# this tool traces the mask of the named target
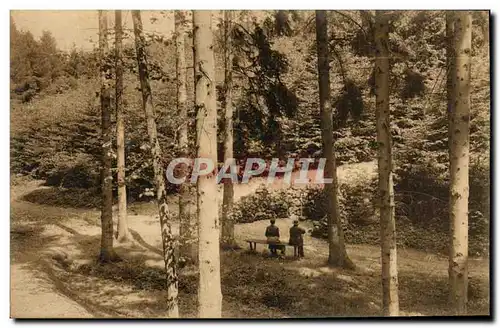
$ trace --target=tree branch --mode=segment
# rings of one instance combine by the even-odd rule
[[[368,36],[365,30],[362,25],[357,22],[352,18],[348,15],[343,13],[342,12],[337,10],[333,10],[333,12],[338,14],[346,18],[357,26],[359,27],[363,34],[365,38],[365,40],[369,40]],[[364,11],[360,11],[361,13]]]

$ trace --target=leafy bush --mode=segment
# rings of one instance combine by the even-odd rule
[[[48,86],[43,92],[49,95],[54,94],[62,94],[70,90],[72,90],[76,89],[78,85],[78,81],[74,77],[70,76],[61,76]]]
[[[83,154],[79,154],[76,156],[65,153],[56,153],[52,157],[42,161],[38,169],[39,175],[46,178],[46,184],[50,186],[57,186],[67,188],[90,188],[99,186],[100,180],[100,171],[99,163],[91,156]]]
[[[67,85],[64,92],[48,95],[50,88],[44,91],[45,96],[35,100],[28,105],[13,103],[12,109],[11,162],[12,173],[19,173],[46,180],[48,185],[69,188],[87,188],[99,190],[100,186],[101,137],[99,99],[95,94],[98,89],[97,80],[80,80],[74,85],[75,79],[61,77],[50,86]],[[128,90],[124,100],[126,104],[126,172],[129,195],[131,199],[139,199],[146,189],[153,187],[153,171],[149,150],[146,146],[148,142],[147,128],[141,106],[140,92]],[[158,110],[157,118],[160,143],[166,154],[175,155],[174,144],[176,128],[180,123],[174,112]],[[171,107],[173,96],[157,91],[157,101],[162,107]],[[134,89],[133,80],[137,80],[136,76],[127,75],[128,88]],[[171,193],[177,191],[177,185],[168,184],[167,191]],[[158,88],[157,84],[153,83],[154,88]]]
[[[370,225],[375,212],[374,206],[377,187],[377,180],[373,178],[369,181],[360,184],[351,180],[339,184],[338,188],[339,214],[343,219],[344,223],[360,225]],[[305,198],[303,212],[303,216],[307,219],[314,221],[322,220],[327,214],[327,201],[326,194],[323,189],[315,188],[308,188]]]
[[[278,193],[273,193],[269,191],[264,187],[259,187],[254,194],[244,197],[234,205],[232,216],[236,223],[249,223],[260,220],[266,220],[289,217],[288,216],[290,204],[287,198],[283,197]]]
[[[310,188],[307,193],[305,197],[303,212],[305,218],[313,221],[322,219],[326,215],[328,210],[328,206],[326,197],[326,193],[324,193],[322,189],[316,188]]]
[[[53,188],[49,188],[37,189],[23,196],[23,200],[30,202],[46,205],[69,208],[99,208],[101,204],[101,196],[100,192],[94,189],[77,189],[75,188],[71,189],[51,187]]]
[[[448,250],[449,228],[448,203],[448,182],[438,166],[416,164],[404,166],[399,171],[399,176],[395,180],[396,216],[397,241],[399,246],[437,252],[446,254]],[[377,188],[376,179],[367,180],[364,184],[339,184],[339,206],[340,214],[344,219],[345,225],[344,229],[346,241],[350,243],[362,243],[378,245],[380,241],[380,228],[376,212],[376,194]],[[486,164],[473,163],[470,167],[469,229],[469,254],[474,256],[487,254],[489,243],[489,177]],[[326,207],[326,196],[322,189],[310,189],[305,203],[304,216],[308,219],[316,221],[312,235],[316,237],[327,238]]]

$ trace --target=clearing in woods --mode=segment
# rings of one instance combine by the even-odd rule
[[[114,264],[100,265],[96,263],[100,242],[100,214],[99,210],[65,208],[36,204],[21,200],[22,196],[34,190],[46,189],[39,180],[11,186],[11,318],[59,318],[118,317],[161,318],[165,313],[163,269],[159,224],[150,205],[142,206],[133,205],[134,210],[129,212],[130,228],[136,242],[116,245],[116,249],[123,261]],[[262,318],[346,316],[377,316],[381,315],[380,250],[377,246],[359,245],[348,245],[348,252],[359,269],[354,271],[325,267],[328,250],[326,241],[305,235],[305,260],[295,261],[290,258],[283,260],[247,253],[245,238],[262,238],[268,221],[258,221],[253,223],[236,225],[235,235],[243,250],[221,253],[221,265],[223,301],[223,318]],[[400,286],[400,304],[403,315],[449,315],[447,300],[448,263],[447,258],[425,252],[399,248],[398,255]],[[489,314],[489,259],[470,259],[469,314]],[[180,291],[179,304],[181,317],[196,317],[197,273],[191,265],[180,270]],[[263,180],[256,178],[249,185],[235,185],[235,200],[255,191]],[[291,219],[277,219],[276,223],[286,239]],[[373,162],[350,166],[352,170],[366,170],[368,174],[374,174]],[[347,168],[339,167],[339,181],[347,176]],[[313,228],[309,222],[303,222],[305,229]],[[269,189],[284,187],[278,183]],[[177,208],[172,200],[172,209]],[[264,247],[258,246],[259,253]]]

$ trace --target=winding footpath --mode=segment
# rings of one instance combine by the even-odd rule
[[[11,195],[11,255],[10,278],[10,317],[18,319],[39,318],[93,318],[92,314],[84,307],[62,293],[53,282],[48,273],[41,269],[42,259],[40,254],[43,250],[37,237],[30,236],[30,219],[25,214],[32,210],[36,210],[38,206],[21,201],[19,197],[36,188],[37,184],[30,182],[23,191],[19,191],[20,188],[12,188]]]

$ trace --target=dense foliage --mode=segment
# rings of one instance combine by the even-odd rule
[[[428,248],[443,251],[447,238],[448,170],[446,92],[445,17],[442,11],[401,11],[393,18],[390,31],[391,67],[391,111],[394,146],[396,206],[399,241],[407,246]],[[11,172],[43,179],[53,186],[99,190],[100,124],[96,53],[73,50],[66,52],[58,50],[55,40],[48,31],[37,41],[30,32],[19,31],[11,18]],[[321,141],[313,11],[268,11],[261,17],[252,17],[252,12],[242,11],[234,30],[235,50],[235,88],[234,92],[235,120],[235,154],[240,160],[249,156],[268,157],[321,157]],[[369,13],[353,11],[331,11],[329,15],[332,106],[335,110],[335,151],[338,165],[371,161],[376,157],[376,142],[373,86],[372,23]],[[471,254],[484,253],[488,239],[490,214],[489,209],[490,70],[487,36],[487,17],[479,13],[473,15],[471,117],[470,218]],[[175,111],[175,62],[164,58],[174,58],[175,52],[170,36],[148,35],[148,54],[160,141],[166,155],[165,162],[176,156],[176,130],[182,124],[188,124],[193,131],[193,67],[188,68],[188,101],[190,120],[180,123]],[[125,46],[125,63],[126,157],[129,196],[137,200],[152,187],[152,169],[148,154],[146,127],[143,115],[133,46]],[[263,191],[242,200],[233,214],[240,223],[274,217],[285,217],[300,206],[304,217],[320,222],[324,216],[324,197],[320,190],[310,189],[304,197],[297,197],[298,190],[274,192]],[[376,222],[375,182],[370,176],[361,182],[345,181],[339,185],[341,213],[346,222],[346,242],[377,242],[379,232]],[[219,92],[223,87],[223,67],[220,30],[216,29],[216,81]],[[192,50],[186,46],[186,62],[192,62]],[[220,128],[219,143],[219,158],[222,158],[222,132]],[[318,223],[318,236],[322,235],[322,224]],[[424,229],[436,233],[431,235],[421,233]]]

